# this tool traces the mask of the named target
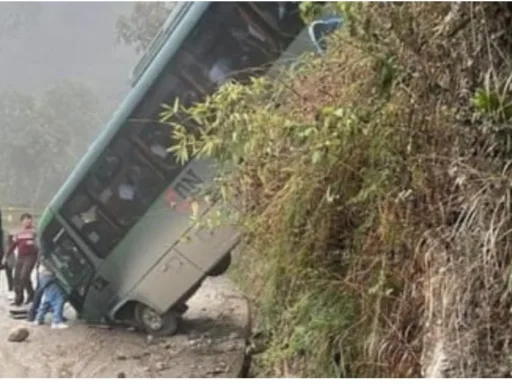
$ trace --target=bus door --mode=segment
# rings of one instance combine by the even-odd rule
[[[83,251],[83,247],[67,232],[62,224],[54,217],[43,234],[41,240],[42,242],[43,256],[42,262],[56,275],[61,286],[67,294],[71,304],[78,312],[82,311],[86,298],[90,293],[90,286],[95,274],[96,268],[94,262],[87,253]],[[110,294],[97,298],[98,310],[110,300]]]

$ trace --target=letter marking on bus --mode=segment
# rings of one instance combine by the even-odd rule
[[[178,212],[186,212],[191,209],[191,205],[189,199],[192,195],[198,191],[200,186],[204,182],[193,170],[189,169],[186,173],[186,175],[180,179],[174,188],[172,187],[168,190],[165,197],[167,202],[171,208]],[[182,201],[178,202],[178,195]]]
[[[199,191],[200,185],[203,184],[203,180],[191,169],[188,169],[186,173],[178,182],[174,188],[176,192],[182,199],[186,199]]]

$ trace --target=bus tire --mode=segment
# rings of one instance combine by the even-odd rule
[[[223,274],[227,271],[231,264],[231,253],[229,253],[223,257],[208,273],[208,275],[214,277],[219,276]]]
[[[181,315],[172,310],[162,315],[158,314],[154,309],[142,303],[137,303],[134,310],[135,319],[139,326],[147,333],[156,336],[171,336],[177,332],[180,324]]]

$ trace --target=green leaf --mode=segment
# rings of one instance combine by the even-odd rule
[[[176,97],[173,108],[173,112],[176,114],[179,110],[180,105],[180,101],[178,97]]]
[[[312,164],[315,165],[319,163],[322,159],[323,157],[323,153],[320,151],[315,151],[312,156]]]

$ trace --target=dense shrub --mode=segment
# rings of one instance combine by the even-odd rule
[[[217,215],[224,220],[236,220],[245,235],[237,275],[254,302],[263,333],[269,338],[265,350],[257,359],[260,375],[400,377],[450,375],[460,376],[501,375],[511,368],[506,359],[510,356],[508,311],[512,303],[509,290],[511,170],[508,162],[510,122],[510,54],[506,31],[510,16],[501,4],[439,3],[339,3],[347,23],[344,29],[331,38],[327,58],[304,57],[302,66],[274,78],[256,78],[248,85],[229,83],[203,103],[186,112],[203,127],[200,136],[189,136],[178,126],[174,134],[180,143],[172,149],[180,156],[212,156],[221,167],[215,187],[224,201],[236,202],[239,210],[236,218]],[[172,107],[163,113],[164,122],[173,114]]]

